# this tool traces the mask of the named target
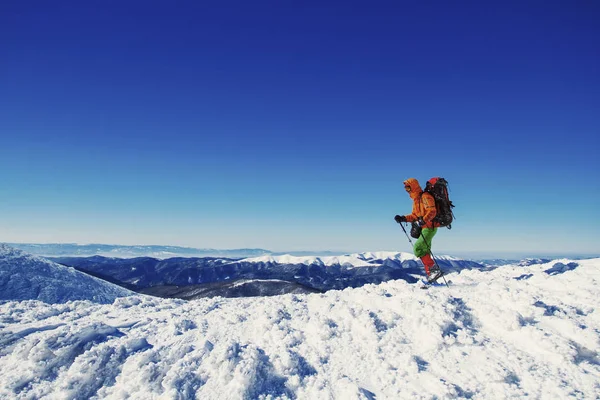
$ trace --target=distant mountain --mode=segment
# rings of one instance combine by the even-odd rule
[[[202,258],[173,258],[161,260],[147,257],[129,259],[109,258],[98,256],[84,258],[76,257],[67,257],[53,258],[56,262],[99,276],[109,277],[115,282],[128,285],[138,291],[160,286],[180,286],[203,285],[242,280],[257,281],[274,280],[297,284],[309,289],[319,291],[357,287],[370,283],[378,283],[395,279],[401,279],[414,284],[423,273],[423,268],[416,257],[407,253],[385,252],[376,252],[324,257],[308,256],[301,257],[288,255],[275,256],[271,255],[238,260],[232,259],[208,257]],[[444,271],[449,272],[465,269],[478,269],[483,270],[491,268],[472,261],[462,260],[451,257],[441,256],[436,259]]]
[[[551,261],[553,259],[539,258],[526,258],[521,260],[515,259],[501,259],[496,258],[496,259],[479,259],[475,261],[488,266],[495,266],[512,265],[527,266],[546,263]]]
[[[48,244],[39,244],[7,243],[12,247],[22,250],[30,254],[42,256],[53,257],[74,256],[81,257],[97,255],[108,257],[130,258],[139,257],[150,257],[162,259],[181,256],[186,257],[217,257],[240,258],[254,257],[273,253],[263,249],[228,249],[224,250],[205,248],[195,248],[176,246],[150,245],[138,245],[132,246],[100,244],[70,244],[66,243]]]
[[[74,300],[88,300],[99,303],[112,303],[116,298],[136,294],[130,291],[118,286],[68,267],[28,254],[22,251],[0,243],[0,300],[38,300],[49,303],[63,303]]]
[[[491,258],[486,258],[482,259],[477,259],[473,260],[484,265],[489,266],[494,266],[511,265],[519,262],[519,260],[515,259],[492,258]]]

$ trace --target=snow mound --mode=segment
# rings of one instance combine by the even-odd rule
[[[48,303],[63,303],[74,300],[88,300],[98,303],[112,303],[116,298],[133,295],[134,293],[118,286],[90,276],[76,270],[18,250],[4,244],[0,244],[0,300],[38,300]]]

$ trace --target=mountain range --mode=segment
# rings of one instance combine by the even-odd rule
[[[108,257],[118,257],[122,258],[143,257],[166,258],[179,256],[184,257],[224,257],[239,258],[252,257],[269,254],[274,254],[270,251],[262,249],[216,249],[161,245],[126,245],[59,243],[40,244],[30,243],[6,243],[12,247],[22,250],[30,254],[42,256],[77,256],[81,257],[86,256],[100,255]]]
[[[310,256],[301,257],[288,255],[276,256],[271,255],[242,259],[216,258],[212,257],[159,259],[146,257],[124,259],[99,256],[85,257],[66,257],[50,258],[55,262],[68,266],[142,293],[165,295],[169,293],[175,297],[190,299],[209,296],[239,297],[257,293],[283,294],[286,288],[297,293],[301,288],[307,292],[323,292],[328,290],[355,287],[397,279],[402,279],[410,283],[417,282],[424,270],[416,257],[408,253],[376,252],[324,257]],[[483,270],[492,268],[475,262],[444,256],[435,258],[445,273],[466,269],[478,269]]]
[[[43,264],[50,262],[81,272],[105,283],[111,283],[136,292],[163,297],[174,297],[188,300],[203,297],[243,297],[276,295],[290,293],[309,293],[363,286],[398,279],[413,283],[423,276],[423,268],[417,258],[411,254],[394,252],[368,252],[342,255],[304,256],[288,254],[281,255],[261,249],[218,250],[227,255],[252,254],[247,258],[228,257],[164,257],[168,254],[210,252],[210,249],[197,249],[169,246],[126,246],[104,245],[48,244],[27,244],[18,246],[45,254],[78,254],[78,256],[56,256],[41,258],[29,255]],[[447,273],[468,269],[488,270],[507,263],[498,258],[483,263],[446,256],[437,256],[436,260],[442,269]],[[531,265],[549,261],[542,259],[525,259],[512,265]],[[115,257],[114,254],[159,254],[161,257]],[[103,255],[80,256],[87,253],[112,254],[111,258]],[[12,253],[21,251],[5,245],[5,249],[12,249]]]

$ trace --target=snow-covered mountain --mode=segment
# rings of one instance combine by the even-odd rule
[[[535,265],[511,265],[487,269],[463,269],[447,274],[450,285],[423,290],[403,279],[316,294],[239,298],[213,298],[188,301],[142,296],[124,297],[104,305],[88,301],[49,304],[37,301],[0,301],[0,398],[171,399],[423,399],[508,398],[563,399],[567,398],[600,399],[600,320],[599,307],[600,259],[576,260],[563,259]],[[379,255],[365,259],[383,259]]]
[[[88,300],[101,303],[112,303],[116,298],[135,294],[121,287],[93,277],[68,267],[34,256],[30,255],[6,245],[0,243],[0,300],[38,300],[50,303],[62,303],[73,300]]]
[[[80,257],[98,255],[109,257],[129,258],[136,257],[151,257],[159,259],[177,257],[217,257],[240,258],[253,257],[273,253],[263,249],[224,249],[196,248],[176,246],[152,245],[137,245],[133,246],[121,245],[99,244],[82,244],[66,243],[44,244],[18,243],[7,243],[12,247],[22,250],[30,254],[48,257],[60,257],[67,256]]]
[[[313,291],[322,291],[352,287],[357,287],[370,283],[379,283],[393,279],[402,279],[412,283],[416,282],[423,273],[422,265],[415,256],[407,253],[389,252],[378,252],[322,257],[312,256],[272,255],[236,260],[220,258],[175,258],[160,260],[152,258],[119,259],[97,256],[86,258],[52,258],[57,262],[147,293],[181,293],[181,298],[193,298],[187,289],[174,291],[168,288],[146,291],[142,289],[164,286],[193,286],[192,291],[197,294],[228,296],[231,292],[224,286],[214,286],[215,283],[233,282],[238,280],[263,282],[262,285],[275,286],[264,281],[272,280],[289,282],[287,287],[295,291],[299,285]],[[442,256],[435,258],[446,273],[469,268],[483,269],[488,268],[473,261],[461,260],[451,257]],[[198,285],[210,285],[210,291],[201,289]],[[272,292],[265,288],[264,293]],[[261,284],[254,282],[253,287]]]
[[[288,254],[280,255],[268,255],[240,260],[243,262],[256,263],[289,264],[320,265],[325,266],[345,266],[350,268],[355,267],[368,267],[376,264],[380,264],[385,260],[391,260],[399,262],[410,260],[415,260],[417,258],[407,253],[389,252],[376,252],[372,253],[362,253],[346,255],[321,257],[317,256],[296,256]]]
[[[491,259],[477,259],[476,261],[484,265],[489,266],[517,265],[526,266],[537,264],[541,264],[550,262],[553,258],[536,258],[514,259],[510,259],[495,258]],[[584,259],[587,257],[579,257],[576,259]]]

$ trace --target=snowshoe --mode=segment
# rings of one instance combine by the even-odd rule
[[[428,283],[436,283],[437,280],[442,276],[443,276],[443,272],[438,268],[434,268],[436,269],[432,269],[429,274],[427,279]]]

